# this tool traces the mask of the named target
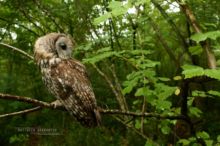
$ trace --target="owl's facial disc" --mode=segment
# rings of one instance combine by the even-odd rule
[[[57,40],[55,45],[56,47],[56,51],[58,55],[58,57],[63,59],[67,59],[71,58],[72,50],[73,45],[71,40],[69,38],[65,37],[61,36],[63,37],[58,38],[58,40]]]

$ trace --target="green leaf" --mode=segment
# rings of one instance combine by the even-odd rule
[[[190,107],[189,110],[190,114],[196,116],[197,117],[201,117],[199,116],[203,113],[202,112],[199,108],[195,107]]]
[[[220,45],[220,44],[215,44],[217,45],[212,45],[212,47],[216,50],[212,50],[216,53],[217,51],[219,54],[220,49],[219,51]]]
[[[117,16],[124,15],[127,11],[129,9],[127,9],[123,7],[120,8],[116,9],[115,8],[112,12],[112,15],[116,17]]]
[[[151,68],[155,67],[160,64],[159,62],[150,60],[149,59],[145,59],[145,61],[142,66],[142,68]],[[139,66],[141,66],[140,64]]]
[[[30,60],[29,62],[28,60],[28,64],[34,64],[34,60]]]
[[[130,93],[133,89],[138,83],[138,79],[136,78],[130,81],[125,81],[124,84],[125,85],[127,86],[122,90],[123,95]]]
[[[123,3],[118,1],[111,1],[108,7],[112,10],[111,12],[113,16],[116,16],[114,17],[119,16],[125,14],[128,10],[129,6],[128,8],[128,5],[123,5]]]
[[[182,146],[188,146],[190,143],[190,141],[186,139],[181,139],[177,142],[184,145]]]
[[[158,96],[160,100],[164,100],[171,96],[171,95],[175,93],[176,89],[176,87],[172,87],[162,83],[158,83],[156,84],[155,85],[155,91],[157,92],[157,96]]]
[[[170,81],[170,79],[165,77],[159,77],[157,78],[161,81],[165,81],[164,82]]]
[[[162,121],[159,125],[159,127],[162,133],[165,134],[169,134],[171,130],[170,126],[169,128],[170,122],[167,120]]]
[[[197,42],[197,43],[201,41],[203,41],[207,39],[207,36],[202,33],[197,33],[195,34],[190,37],[192,40]]]
[[[220,37],[220,31],[208,31],[210,32],[202,33],[197,33],[191,36],[191,39],[197,42],[197,43],[205,40],[208,38],[215,40],[219,37]]]
[[[213,140],[205,140],[206,146],[213,146]]]
[[[217,136],[217,141],[220,142],[220,135]]]
[[[138,100],[134,100],[136,101],[133,101],[134,106],[135,105],[140,103],[142,101]]]
[[[170,108],[172,105],[170,101],[161,100],[157,100],[155,105],[157,109],[163,110],[167,109],[171,109]]]
[[[96,25],[100,24],[100,23],[105,21],[109,18],[111,18],[111,13],[107,13],[99,17],[94,19],[93,24]]]
[[[145,70],[142,72],[144,76],[152,80],[153,77],[154,79],[156,74],[155,71],[148,69],[150,70]]]
[[[214,96],[219,96],[220,98],[220,92],[218,91],[211,90],[207,92],[209,93],[207,94],[210,94]]]
[[[211,31],[204,34],[207,35],[208,38],[215,40],[219,37],[220,37],[220,31]]]
[[[192,106],[192,104],[195,98],[194,97],[190,97],[187,102],[188,107],[189,106]]]
[[[144,87],[140,88],[138,88],[135,94],[135,96],[147,96],[148,92],[147,94],[148,88]]]
[[[140,120],[135,120],[135,127],[136,129],[140,129],[141,128],[141,124]]]
[[[132,91],[133,87],[134,86],[128,86],[122,90],[122,94],[124,95],[130,93]]]
[[[107,47],[99,49],[96,53],[98,54],[99,53],[108,52],[106,51],[111,51],[111,48],[110,47]]]
[[[185,65],[181,67],[183,68],[183,71],[182,73],[185,77],[185,79],[190,78],[197,76],[201,76],[205,74],[204,69],[202,67],[191,65]]]
[[[173,77],[173,80],[178,81],[178,80],[182,80],[182,77],[180,76],[177,76]]]
[[[215,69],[206,69],[205,71],[205,75],[211,78],[215,79],[220,80],[220,70],[218,69],[219,70]]]
[[[197,137],[204,139],[209,139],[210,137],[208,133],[204,131],[200,132],[198,132],[196,133]]]
[[[146,3],[150,3],[150,0],[137,0],[136,2],[135,0],[135,5],[138,6],[142,5]]]
[[[152,51],[148,50],[129,50],[128,53],[135,55],[147,55],[152,54]]]
[[[166,125],[161,127],[161,132],[166,135],[170,133],[171,130],[169,126]]]
[[[173,93],[178,96],[179,95],[181,91],[180,88],[176,88],[175,92]]]
[[[145,144],[145,146],[155,146],[156,144],[150,139],[148,139]]]
[[[197,46],[195,46],[189,47],[189,52],[193,55],[200,55],[203,51],[202,47],[199,45]]]
[[[199,68],[197,67],[201,68],[201,67],[193,65],[187,64],[183,65],[181,68],[184,70],[188,70],[196,68]]]
[[[111,9],[117,9],[122,7],[123,6],[122,2],[118,1],[112,1],[110,2],[108,7]]]
[[[204,91],[200,91],[196,90],[192,92],[192,96],[197,97],[207,97],[206,93]]]
[[[128,75],[127,76],[126,78],[129,80],[131,80],[135,78],[139,78],[143,76],[140,76],[143,74],[142,71],[134,71]]]

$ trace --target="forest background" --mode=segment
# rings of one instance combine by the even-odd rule
[[[0,0],[0,130],[0,145],[53,145],[113,145],[147,145],[220,145],[220,69],[220,0],[132,0],[122,1],[100,0],[29,0]],[[77,44],[73,52],[73,56],[85,64],[100,108],[102,108],[102,127],[90,129],[83,127],[78,123],[65,111],[58,109],[52,109],[49,103],[56,99],[49,94],[42,82],[39,70],[33,61],[33,46],[37,38],[51,32],[60,32],[69,34],[73,37]],[[29,98],[36,99],[28,102]],[[25,112],[25,108],[31,110]],[[13,113],[20,111],[22,113]]]

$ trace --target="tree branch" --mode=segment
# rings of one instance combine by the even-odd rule
[[[152,27],[155,32],[155,34],[159,41],[162,45],[166,51],[170,58],[175,64],[179,69],[179,65],[180,66],[178,61],[173,51],[168,45],[167,43],[162,36],[160,31],[157,25],[151,18],[152,17],[148,17],[148,21]]]
[[[178,39],[182,45],[184,50],[188,55],[192,62],[193,59],[188,49],[188,44],[186,42],[184,37],[181,33],[179,29],[173,21],[168,15],[165,11],[155,0],[151,0],[151,1],[154,5],[160,12],[161,14],[170,25],[173,29],[174,30],[174,34],[175,32]]]
[[[202,33],[202,30],[194,14],[193,15],[193,11],[190,8],[186,3],[182,2],[182,0],[176,0],[176,1],[180,6],[183,12],[186,16],[188,20],[192,26],[192,27],[196,33]],[[208,40],[207,40],[200,42],[200,43],[203,48],[205,52],[207,57],[208,67],[212,69],[215,69],[217,65],[216,64],[216,59],[213,52],[211,51],[210,46]]]
[[[46,32],[42,29],[44,28],[42,28],[35,23],[35,22],[39,22],[41,20],[38,20],[32,16],[31,15],[31,14],[26,12],[25,9],[24,9],[20,7],[18,7],[18,9],[28,21],[29,23],[33,24],[35,28],[39,30],[44,34],[46,34]]]
[[[112,90],[112,91],[114,94],[119,104],[121,110],[126,111],[126,106],[125,106],[123,101],[120,96],[119,93],[118,93],[116,88],[108,77],[94,64],[92,64],[93,68],[103,77],[108,84],[109,86]]]
[[[22,96],[19,96],[7,94],[0,93],[0,98],[3,99],[18,101],[29,103],[34,105],[43,107],[48,108],[53,108],[55,107],[51,104],[46,102],[40,101],[36,99],[31,98]]]
[[[13,50],[16,51],[25,56],[32,60],[34,59],[33,56],[30,55],[24,51],[20,49],[10,45],[4,43],[0,43],[0,45],[4,46],[5,47]]]
[[[149,113],[145,112],[145,113],[140,112],[140,113],[129,111],[123,111],[116,109],[100,109],[100,112],[104,114],[122,115],[132,116],[137,117],[146,117],[150,118],[163,119],[176,120],[180,119],[185,121],[189,121],[188,120],[185,116],[178,115],[176,116],[162,115],[155,113]]]
[[[41,4],[41,1],[35,0],[36,6],[43,12],[44,12],[48,19],[50,19],[56,27],[56,28],[62,32],[65,32],[63,28],[61,26],[60,28],[59,22],[57,23],[55,18],[47,8],[47,6],[44,6],[42,2]]]
[[[122,88],[119,81],[118,76],[117,78],[115,67],[113,63],[110,68],[109,68],[112,74],[115,81],[115,88],[117,92],[121,102],[122,102],[125,109],[126,112],[128,109],[128,107],[126,99],[123,94],[122,92]]]
[[[3,118],[13,116],[24,114],[30,113],[36,111],[40,110],[43,108],[39,106],[32,108],[20,111],[11,113],[5,114],[0,115],[0,118]]]
[[[36,107],[29,109],[24,110],[22,111],[5,114],[0,115],[0,118],[17,115],[33,112],[39,110],[43,108],[46,108],[63,110],[65,109],[61,106],[62,107],[55,107],[53,104],[42,101],[28,97],[20,96],[13,95],[0,93],[0,99],[10,100],[19,101],[32,104],[38,107]],[[155,113],[138,113],[130,111],[123,111],[116,109],[101,109],[100,107],[99,111],[103,114],[118,115],[123,115],[137,117],[146,117],[150,118],[163,119],[176,120],[180,119],[185,121],[188,122],[188,118],[184,117],[186,116],[176,115],[177,116],[162,115]]]

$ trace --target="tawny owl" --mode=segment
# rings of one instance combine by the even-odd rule
[[[64,34],[58,33],[51,33],[46,35],[39,38],[36,42],[34,48],[34,57],[37,64],[40,68],[42,74],[42,78],[49,91],[61,102],[70,113],[72,115],[83,125],[89,127],[94,127],[100,124],[100,114],[98,110],[96,101],[94,93],[92,89],[91,84],[87,76],[86,70],[84,65],[75,59],[71,59],[72,48],[74,47],[74,43],[71,38]]]

